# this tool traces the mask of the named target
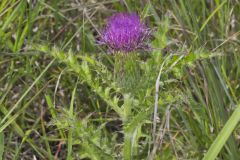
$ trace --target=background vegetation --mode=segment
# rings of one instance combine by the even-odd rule
[[[240,2],[236,0],[163,0],[69,0],[0,0],[0,154],[3,160],[25,159],[85,159],[102,160],[113,159],[157,159],[161,160],[176,159],[203,159],[213,159],[215,156],[209,158],[206,153],[216,153],[217,159],[236,160],[240,159],[239,142],[240,130],[237,124],[239,115],[237,108],[240,103],[240,53],[239,28]],[[124,74],[115,72],[117,56],[109,54],[104,46],[99,46],[96,42],[107,18],[115,12],[137,12],[154,31],[151,43],[152,51],[148,53],[137,53],[124,57]],[[235,114],[226,127],[223,133],[219,134],[224,125],[235,109]],[[217,146],[210,148],[217,136],[221,137],[215,141],[220,152],[216,152]],[[227,139],[226,143],[221,138]]]

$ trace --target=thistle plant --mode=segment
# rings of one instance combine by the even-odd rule
[[[103,30],[101,36],[100,43],[107,46],[109,49],[109,51],[115,55],[115,61],[114,72],[115,78],[118,83],[122,88],[126,88],[131,89],[131,86],[135,85],[132,80],[139,79],[135,76],[139,76],[139,68],[136,63],[137,59],[136,51],[145,51],[150,48],[148,43],[150,35],[150,30],[141,20],[139,16],[135,13],[117,13],[109,18],[106,26]]]
[[[135,13],[117,13],[109,18],[106,27],[103,31],[102,35],[101,36],[101,43],[107,45],[111,52],[115,53],[118,52],[129,53],[138,50],[145,50],[149,48],[149,47],[147,43],[148,40],[150,35],[150,31],[147,27],[142,21],[141,23],[140,17]]]

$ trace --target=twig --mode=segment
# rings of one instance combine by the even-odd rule
[[[159,89],[161,76],[163,68],[163,67],[166,62],[171,56],[170,54],[163,62],[160,68],[160,70],[156,81],[155,90],[155,99],[154,108],[153,123],[153,131],[152,135],[153,139],[153,143],[155,140],[156,129],[157,117],[158,105],[158,101]]]
[[[149,160],[153,160],[156,153],[159,148],[161,148],[162,142],[163,142],[163,138],[167,130],[167,125],[168,121],[167,119],[169,116],[169,112],[170,106],[169,106],[166,111],[165,116],[165,123],[163,120],[163,124],[162,122],[161,126],[158,131],[159,132],[158,137],[157,137],[152,150],[147,159]]]

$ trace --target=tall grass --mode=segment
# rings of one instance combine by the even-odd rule
[[[240,5],[237,0],[189,1],[178,0],[162,1],[153,0],[140,1],[130,0],[116,1],[112,0],[90,1],[83,1],[41,0],[37,1],[15,0],[1,0],[0,5],[0,133],[0,158],[5,159],[97,159],[202,159],[239,159],[239,141],[238,110],[240,94],[240,85],[239,20]],[[148,53],[137,52],[131,55],[110,55],[104,46],[99,46],[96,42],[107,17],[118,11],[128,11],[137,12],[153,30],[154,35],[151,42],[152,50]]]

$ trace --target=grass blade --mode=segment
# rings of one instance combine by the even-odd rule
[[[204,28],[205,28],[208,23],[213,17],[222,7],[227,1],[228,0],[223,1],[215,10],[214,10],[203,24],[200,29],[200,32],[202,32]]]
[[[0,123],[3,124],[13,111],[16,109],[24,98],[30,91],[36,83],[37,83],[47,70],[48,70],[55,60],[54,58],[42,72],[35,80],[32,84],[25,92],[17,102],[10,110],[1,121]],[[3,127],[5,126],[3,125],[0,127],[0,132],[1,132],[8,126]]]
[[[70,126],[68,134],[67,153],[67,160],[71,160],[73,159],[72,156],[73,138],[73,130]],[[74,102],[77,86],[78,82],[77,80],[74,90],[72,91],[72,95],[69,111],[69,115],[72,120],[74,117]]]
[[[4,135],[1,131],[0,136],[0,160],[4,159],[3,158],[4,148]]]
[[[207,153],[204,157],[203,160],[214,160],[217,156],[228,139],[231,134],[238,123],[240,119],[240,106],[239,104],[229,119],[226,123],[221,131],[218,135],[209,149]]]

